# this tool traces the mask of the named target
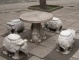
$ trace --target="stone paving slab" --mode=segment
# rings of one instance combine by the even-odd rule
[[[3,47],[3,42],[4,38],[2,37],[0,37],[0,48]]]
[[[40,45],[44,46],[50,49],[54,49],[56,46],[56,40],[52,37],[50,38],[44,42],[40,43]]]
[[[79,19],[69,18],[65,20],[65,21],[74,23],[79,21],[77,20]]]
[[[56,46],[56,44],[59,34],[56,34],[54,35],[45,41],[39,44],[41,45],[48,48],[53,50]]]
[[[4,58],[0,56],[0,59],[3,60],[8,60]]]
[[[73,57],[68,60],[79,60],[79,59],[73,58]]]
[[[4,25],[0,25],[0,36],[9,31],[7,29]]]
[[[79,28],[76,27],[68,26],[67,29],[72,29],[76,31],[76,33],[79,29]]]
[[[63,29],[67,29],[67,27],[71,25],[72,23],[73,25],[73,22],[69,22],[65,21],[61,23],[63,23]]]
[[[76,39],[79,39],[79,33],[76,33]]]
[[[52,50],[48,48],[42,46],[38,46],[34,48],[29,52],[29,53],[39,57],[42,58],[49,54]]]
[[[40,57],[33,56],[28,60],[45,60],[43,59],[38,58]]]
[[[79,23],[75,23],[70,26],[75,27],[79,28]]]
[[[28,51],[32,50],[33,48],[37,47],[37,44],[29,42],[27,43],[28,45]]]
[[[27,9],[28,6],[39,4],[37,2],[33,2],[31,3],[22,3],[12,4],[8,4],[0,5],[0,11],[6,10],[10,10],[21,9]]]
[[[79,48],[76,53],[72,56],[74,58],[79,59]]]

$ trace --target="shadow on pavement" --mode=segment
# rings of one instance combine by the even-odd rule
[[[69,60],[73,55],[79,48],[79,40],[77,39],[75,39],[75,42],[73,47],[71,51],[68,55],[64,55],[60,52],[57,52],[56,49],[55,49],[46,56],[43,58],[46,60]]]

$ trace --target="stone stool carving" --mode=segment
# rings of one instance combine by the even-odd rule
[[[53,17],[52,20],[48,21],[50,22],[45,23],[45,27],[49,30],[56,30],[56,33],[60,33],[60,32],[62,28],[62,22],[59,18],[55,17]]]
[[[7,28],[10,34],[11,33],[16,33],[23,32],[24,28],[24,23],[19,19],[15,19],[13,20],[9,21],[11,22],[7,22]]]
[[[67,30],[62,31],[59,36],[58,39],[57,43],[57,47],[56,51],[62,50],[63,55],[64,54],[68,54],[70,51],[73,45],[75,36],[75,31],[71,29],[67,29]]]
[[[28,53],[28,48],[27,50],[28,45],[27,44],[27,40],[25,39],[23,40],[20,36],[20,35],[13,33],[15,34],[10,34],[4,38],[3,45],[5,47],[5,51],[3,51],[4,54],[8,54],[8,52],[14,53],[14,56],[11,57],[15,59],[20,59],[19,54],[20,50],[21,51],[27,55]]]

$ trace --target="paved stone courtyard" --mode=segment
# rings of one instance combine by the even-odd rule
[[[73,49],[69,55],[64,56],[63,57],[61,53],[56,52],[55,52],[56,42],[57,39],[59,34],[53,33],[55,32],[50,32],[46,30],[45,29],[45,33],[47,37],[47,38],[46,40],[38,44],[32,43],[28,41],[28,46],[30,57],[23,59],[20,60],[66,60],[62,58],[67,58],[69,60],[79,60],[79,46],[78,48],[79,44],[78,42],[79,38],[79,25],[78,27],[79,23],[79,3],[78,3],[79,1],[78,0],[75,2],[71,1],[73,2],[68,1],[70,2],[65,1],[67,2],[63,2],[55,1],[57,2],[53,1],[55,2],[51,1],[47,1],[48,4],[55,4],[64,6],[64,8],[51,12],[49,13],[51,13],[56,17],[60,18],[62,20],[63,24],[63,29],[68,29],[66,28],[74,29],[76,32],[76,37],[75,41],[76,39],[75,45]],[[0,60],[13,60],[9,58],[12,58],[7,56],[6,56],[2,54],[3,45],[1,44],[3,44],[3,40],[6,35],[7,35],[6,32],[7,34],[6,22],[11,20],[14,19],[19,18],[19,17],[22,13],[26,13],[30,11],[36,11],[34,10],[29,10],[28,7],[32,5],[39,4],[38,2],[31,2],[29,3],[24,3],[10,4],[6,4],[0,5]],[[29,39],[29,38],[28,36],[31,24],[29,23],[25,23],[24,21],[25,27],[26,28],[24,32],[20,34],[22,37],[22,38],[26,38]],[[58,55],[56,57],[55,53]],[[55,56],[55,58],[51,58],[53,57]]]

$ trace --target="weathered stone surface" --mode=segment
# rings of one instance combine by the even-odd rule
[[[8,60],[4,58],[0,56],[0,60]]]
[[[78,29],[79,31],[79,28],[70,26],[68,26],[67,29],[72,29],[76,31],[76,33]]]
[[[18,33],[21,32],[19,33],[23,32],[25,27],[24,26],[23,20],[22,22],[20,19],[14,19],[12,20],[7,22],[7,28],[9,33]]]
[[[79,23],[74,23],[70,26],[79,28]]]
[[[56,40],[52,37],[47,40],[39,44],[42,45],[50,49],[54,49],[56,46]],[[55,36],[56,36],[56,35],[55,34]]]
[[[4,25],[0,25],[0,35],[3,35],[8,32],[6,26]]]
[[[72,22],[74,22],[72,23],[79,21],[76,19],[68,18],[70,19],[66,19],[65,21]]]
[[[41,46],[36,46],[38,47],[33,48],[29,53],[37,56],[41,58],[43,58],[44,57],[52,51],[51,49]]]
[[[28,51],[32,50],[34,48],[37,46],[35,43],[27,42],[28,46]]]
[[[34,56],[33,56],[28,60],[45,60],[38,57]]]
[[[68,59],[71,60],[79,60],[79,59],[75,58],[71,57],[73,58]]]
[[[20,14],[20,19],[22,19],[24,21],[32,23],[41,23],[46,22],[52,19],[53,17],[54,16],[50,13],[39,11],[31,11],[33,12],[28,12],[21,15]]]
[[[62,22],[59,18],[55,17],[53,17],[52,20],[49,21],[45,23],[45,27],[50,30],[51,29],[55,29],[56,31],[56,33],[60,33],[60,32],[62,29]]]
[[[73,57],[79,60],[79,48],[76,53],[71,57]]]
[[[64,29],[65,29],[72,24],[73,24],[73,22],[67,21],[63,21],[63,25],[62,25]]]
[[[27,39],[24,39],[24,40],[19,36],[21,35],[15,34],[10,34],[4,38],[3,45],[5,48],[6,49],[2,52],[5,54],[8,54],[7,50],[8,51],[14,53],[14,56],[11,57],[14,59],[20,59],[20,58],[19,55],[20,57],[19,51],[21,51],[25,53],[26,55],[28,53],[28,49],[27,46],[28,48]]]
[[[79,33],[76,33],[76,39],[79,39]]]
[[[3,42],[4,38],[2,37],[0,37],[0,48],[3,47]]]
[[[71,47],[70,48],[73,46],[75,35],[75,31],[72,29],[66,29],[68,30],[63,30],[60,34],[58,38],[57,44],[58,44],[57,48],[58,47],[57,49],[59,52],[60,48],[61,46],[63,50],[64,49],[63,55],[64,54],[69,54],[70,52],[71,51],[67,48]]]

